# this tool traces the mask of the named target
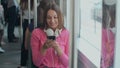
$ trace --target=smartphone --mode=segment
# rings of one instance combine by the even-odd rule
[[[48,40],[49,39],[55,40],[57,38],[54,36],[47,36]]]

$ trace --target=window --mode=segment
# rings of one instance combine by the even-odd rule
[[[80,0],[80,4],[79,13],[78,12],[79,16],[79,24],[80,22],[79,28],[79,32],[80,38],[77,43],[77,48],[80,52],[81,53],[93,64],[98,68],[100,67],[101,50],[101,37],[102,21],[102,0]],[[84,59],[83,61],[85,61]]]

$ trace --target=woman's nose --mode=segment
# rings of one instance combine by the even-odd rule
[[[52,17],[51,22],[54,23],[54,18],[53,19]]]

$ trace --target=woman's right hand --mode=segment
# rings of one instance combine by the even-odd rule
[[[44,54],[45,54],[47,49],[53,46],[51,46],[51,42],[54,40],[46,40],[41,49],[41,53]]]
[[[46,40],[46,41],[43,46],[43,50],[44,48],[45,50],[53,46],[51,46],[51,42],[54,40]]]

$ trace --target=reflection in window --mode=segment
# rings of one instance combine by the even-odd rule
[[[115,4],[109,5],[105,3],[103,3],[103,20],[102,24],[103,22],[102,35],[102,52],[101,57],[102,55],[101,60],[101,67],[104,68],[113,68],[114,59],[114,55],[115,41],[115,36],[116,32],[115,29],[116,31],[115,22],[116,8]]]

